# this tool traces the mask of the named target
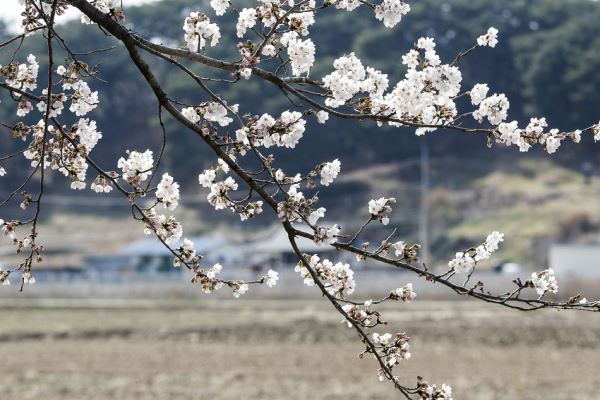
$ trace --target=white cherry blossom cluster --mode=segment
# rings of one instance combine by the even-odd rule
[[[96,7],[97,9],[106,14],[110,13],[111,11],[118,17],[123,20],[124,18],[121,6],[123,1],[119,0],[89,0],[90,4]],[[81,18],[81,22],[85,24],[94,24],[86,14],[82,14]]]
[[[35,90],[37,87],[37,78],[39,70],[39,65],[34,54],[29,54],[27,58],[27,63],[15,64],[17,63],[12,63],[4,67],[0,66],[0,76],[5,76],[5,83],[13,88],[25,90]]]
[[[378,199],[373,199],[368,202],[368,209],[372,219],[380,221],[383,225],[387,225],[389,222],[389,216],[392,211],[392,205],[396,203],[396,199],[392,197],[388,198],[382,197]]]
[[[175,243],[180,240],[183,234],[183,226],[172,216],[168,216],[157,213],[155,208],[151,208],[144,211],[144,220],[145,224],[144,233],[147,235],[152,235],[153,233],[162,241],[169,245]]]
[[[420,377],[418,379],[417,392],[420,396],[420,400],[453,400],[452,393],[452,388],[446,384],[442,384],[441,388],[438,389],[435,384],[431,385]]]
[[[378,21],[383,21],[384,26],[391,28],[395,26],[400,22],[402,17],[406,15],[410,12],[410,6],[405,0],[383,0],[380,4],[373,6],[375,17]],[[349,11],[353,11],[360,6],[363,2],[356,0],[332,0],[331,3],[338,9]]]
[[[488,46],[492,48],[493,48],[497,45],[498,41],[498,31],[495,27],[490,27],[486,33],[485,35],[480,36],[477,40],[477,44],[480,46]]]
[[[246,293],[250,286],[246,283],[241,281],[235,281],[230,284],[230,285],[232,289],[232,292],[235,298],[239,298],[242,295]]]
[[[85,115],[97,107],[99,102],[98,97],[98,91],[91,91],[91,90],[86,82],[82,80],[78,80],[73,83],[69,83],[67,82],[63,84],[63,90],[72,89],[73,91],[71,98],[71,105],[69,110],[79,116]]]
[[[269,269],[269,270],[266,275],[265,274],[264,280],[267,286],[272,287],[276,286],[279,279],[279,275],[278,272],[271,269]]]
[[[0,268],[0,284],[4,286],[6,286],[10,285],[10,280],[8,279],[10,274],[9,271],[5,271]]]
[[[500,242],[504,241],[504,234],[497,231],[494,231],[488,235],[485,242],[473,249],[470,249],[464,252],[457,252],[454,259],[449,262],[448,265],[450,270],[458,274],[467,274],[471,272],[477,263],[477,262],[489,259],[492,253],[496,251],[499,247]]]
[[[311,39],[307,39],[303,40],[298,38],[288,40],[287,45],[287,50],[290,60],[292,68],[292,74],[295,76],[299,76],[303,74],[308,74],[315,61],[315,46]]]
[[[349,329],[353,327],[351,320],[363,327],[372,327],[379,322],[378,312],[374,311],[370,308],[372,304],[372,301],[366,301],[362,308],[358,305],[353,304],[349,303],[342,306],[343,311],[348,315],[348,319],[344,319],[342,323],[346,324]]]
[[[350,53],[335,60],[333,65],[335,69],[332,73],[322,78],[324,87],[330,90],[331,96],[325,100],[325,104],[330,107],[336,108],[342,106],[360,92],[369,92],[373,98],[380,98],[381,94],[386,90],[389,83],[387,76],[379,71],[369,67],[365,69],[360,60],[354,53]]]
[[[139,186],[140,183],[144,181],[152,174],[154,166],[153,152],[149,149],[142,153],[137,151],[131,151],[127,150],[127,158],[121,157],[118,161],[117,165],[121,170],[123,179],[133,186]]]
[[[52,99],[48,114],[49,118],[53,118],[59,116],[62,112],[64,108],[64,103],[69,99],[64,93],[60,93],[55,95],[52,95]],[[17,112],[17,116],[23,116],[29,113],[33,109],[32,104],[22,98],[21,98]],[[38,111],[44,114],[46,113],[47,106],[45,101],[42,100],[37,103],[37,107]],[[43,89],[42,94],[44,98],[47,98],[47,89]]]
[[[189,107],[183,108],[181,112],[184,117],[195,123],[199,123],[203,117],[207,121],[216,123],[222,127],[226,127],[233,122],[232,118],[228,116],[229,112],[228,108],[218,102],[215,101],[204,103],[196,107]],[[229,107],[231,111],[236,112],[238,111],[238,105],[236,104]]]
[[[341,166],[341,162],[336,158],[334,161],[323,164],[320,170],[321,184],[324,186],[329,186],[329,184],[333,182],[340,172]]]
[[[593,126],[592,128],[592,132],[594,136],[594,141],[600,141],[600,121],[599,123]]]
[[[236,23],[237,36],[241,39],[245,34],[248,28],[253,28],[256,24],[256,10],[253,8],[243,8],[239,13],[237,24]]]
[[[90,185],[90,189],[95,192],[98,193],[110,193],[112,190],[112,186],[110,182],[106,177],[102,175],[98,175]]]
[[[316,273],[320,281],[322,281],[327,291],[333,296],[337,298],[342,299],[347,295],[353,294],[356,284],[353,271],[348,264],[340,262],[334,263],[327,259],[321,261],[319,256],[313,254],[308,260],[309,265]],[[304,265],[301,260],[295,267],[295,271],[300,273],[304,280],[304,284],[312,287],[315,283],[308,269]]]
[[[217,210],[233,207],[235,205],[232,201],[229,196],[229,191],[234,191],[238,189],[238,185],[230,175],[225,180],[221,181],[212,182],[210,186],[210,192],[207,197],[207,199],[212,206]],[[201,180],[200,176],[198,180]]]
[[[222,268],[221,264],[215,264],[204,273],[203,271],[198,271],[191,281],[192,283],[196,283],[200,284],[203,292],[207,293],[211,293],[218,290],[223,286],[223,282],[217,276],[222,272]]]
[[[230,3],[229,0],[210,0],[210,5],[213,9],[214,10],[216,15],[219,16],[224,15],[229,7]]]
[[[558,285],[553,269],[549,268],[538,273],[534,272],[531,275],[530,284],[536,291],[539,296],[543,296],[546,292],[557,293],[558,291]]]
[[[236,139],[243,144],[248,145],[251,143],[255,146],[261,146],[268,148],[273,146],[289,148],[295,148],[298,143],[304,134],[306,123],[300,112],[286,110],[276,119],[266,113],[259,117],[251,119],[245,127],[241,128],[236,131]]]
[[[173,262],[174,267],[180,267],[184,263],[192,266],[196,266],[202,257],[196,253],[195,245],[190,239],[184,238],[183,242],[176,251],[178,255],[174,257]]]
[[[336,224],[330,227],[315,227],[314,232],[314,241],[316,244],[321,246],[326,245],[330,245],[334,243],[340,231],[340,227]]]
[[[215,168],[211,168],[203,171],[198,177],[199,184],[203,187],[211,189],[206,199],[216,210],[220,210],[228,208],[239,215],[242,222],[259,214],[263,211],[262,207],[263,201],[250,201],[243,205],[233,200],[230,196],[230,192],[234,192],[238,189],[238,185],[230,175],[220,182],[216,180],[218,170],[228,174],[230,168],[222,159],[218,159],[218,166]]]
[[[88,119],[81,119],[69,129],[63,127],[56,129],[52,124],[45,129],[44,120],[40,120],[37,124],[31,126],[29,130],[31,134],[31,143],[27,150],[23,152],[23,156],[31,162],[31,167],[35,167],[43,161],[43,168],[49,167],[60,172],[71,179],[71,188],[81,190],[86,188],[86,175],[88,168],[86,157],[96,145],[102,136],[97,130],[95,122]],[[79,139],[80,145],[76,146],[70,141],[63,139],[63,131],[73,141]],[[43,132],[47,131],[46,138]]]
[[[403,333],[399,333],[395,335],[388,333],[383,334],[373,333],[372,336],[372,340],[378,351],[383,357],[387,366],[391,369],[403,360],[407,360],[411,358],[410,347],[409,342],[410,338]]]
[[[179,184],[175,182],[173,178],[167,173],[165,173],[157,187],[156,193],[156,197],[157,201],[161,204],[167,209],[171,210],[175,210],[178,206],[180,197]]]
[[[221,36],[218,25],[210,22],[210,18],[201,12],[191,12],[184,22],[183,29],[185,32],[184,38],[186,42],[187,46],[190,51],[197,52],[205,48],[206,44],[210,43],[211,48],[217,45]]]
[[[410,5],[402,0],[383,0],[379,5],[375,6],[375,16],[378,20],[382,21],[386,27],[391,28],[397,25],[401,20],[402,16],[407,15],[410,11]]]
[[[402,302],[409,303],[416,298],[417,294],[413,289],[412,283],[408,283],[400,288],[393,290],[390,294],[390,298],[394,300],[401,300]]]

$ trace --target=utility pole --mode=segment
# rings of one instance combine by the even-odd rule
[[[421,174],[420,189],[420,204],[419,227],[419,241],[422,247],[421,250],[421,261],[429,267],[430,258],[429,251],[429,200],[430,178],[430,173],[429,150],[426,136],[423,136],[421,141],[420,152],[420,170]]]

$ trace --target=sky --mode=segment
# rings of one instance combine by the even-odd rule
[[[20,5],[19,0],[0,0],[0,19],[6,22],[13,32],[18,32],[20,25],[20,14],[22,10],[22,6]],[[140,4],[154,2],[159,0],[123,0],[123,4],[126,11],[127,6]],[[57,19],[58,22],[63,22],[66,20],[76,18],[80,15],[76,10],[71,10],[71,11]]]

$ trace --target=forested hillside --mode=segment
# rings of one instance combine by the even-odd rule
[[[320,62],[310,74],[317,80],[330,71],[332,59],[353,50],[367,63],[388,73],[393,83],[405,73],[401,57],[419,36],[435,36],[442,57],[449,59],[458,52],[471,46],[475,38],[492,25],[500,30],[500,43],[495,49],[483,48],[462,62],[465,89],[477,82],[489,82],[492,91],[505,92],[511,100],[510,119],[524,120],[530,116],[546,116],[553,127],[569,128],[580,127],[597,122],[600,103],[600,51],[600,3],[587,0],[455,0],[451,1],[421,0],[412,3],[413,11],[394,29],[387,29],[368,12],[350,14],[333,8],[312,28]],[[134,72],[123,49],[118,46],[109,54],[80,56],[91,65],[103,56],[97,79],[89,84],[100,93],[102,105],[93,114],[105,136],[96,153],[104,166],[115,165],[117,160],[102,156],[102,149],[110,149],[115,140],[124,141],[132,148],[158,147],[160,140],[155,101],[145,85]],[[312,125],[300,146],[303,150],[286,155],[286,161],[297,166],[308,165],[308,161],[340,157],[346,171],[361,165],[414,158],[420,142],[409,129],[375,129],[368,123],[359,125],[330,120],[327,125]],[[170,0],[155,4],[126,10],[127,24],[143,35],[173,45],[182,45],[182,22],[189,9],[202,10],[221,22],[222,36],[219,46],[208,50],[209,55],[237,60],[234,14],[216,18],[206,2],[191,0]],[[213,89],[240,103],[243,113],[275,112],[280,109],[293,107],[282,94],[256,79],[226,86],[214,84]],[[207,149],[167,120],[167,134],[188,145],[168,148],[166,160],[180,180],[193,180],[203,165],[211,160]],[[429,140],[433,156],[449,156],[489,159],[511,153],[521,157],[513,150],[485,152],[485,138],[435,132],[435,140]],[[114,45],[99,29],[73,21],[61,26],[62,34],[77,52],[85,52]],[[168,63],[154,65],[172,98],[206,100],[181,74],[171,74]],[[581,159],[593,156],[594,147],[572,146],[556,156],[560,161],[576,165]],[[24,42],[25,50],[42,55],[41,36]],[[2,99],[1,114],[10,116],[15,110],[8,99]],[[0,138],[1,147],[21,147],[4,134]],[[40,117],[32,112],[31,121]]]

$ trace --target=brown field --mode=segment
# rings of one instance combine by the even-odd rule
[[[233,399],[253,400],[262,399],[385,399],[400,398],[388,383],[378,383],[374,360],[356,358],[362,347],[354,334],[339,323],[339,318],[324,301],[194,301],[190,303],[146,301],[136,302],[134,308],[123,302],[73,300],[69,307],[38,307],[26,302],[17,307],[12,303],[0,313],[0,396],[1,400],[45,400],[154,399],[169,400],[206,399],[216,400]],[[519,313],[470,302],[421,302],[408,305],[395,304],[384,311],[392,330],[402,330],[413,336],[412,347],[413,358],[396,371],[411,385],[418,374],[432,382],[452,384],[457,400],[528,399],[555,400],[600,398],[600,316],[589,313],[559,312]]]

